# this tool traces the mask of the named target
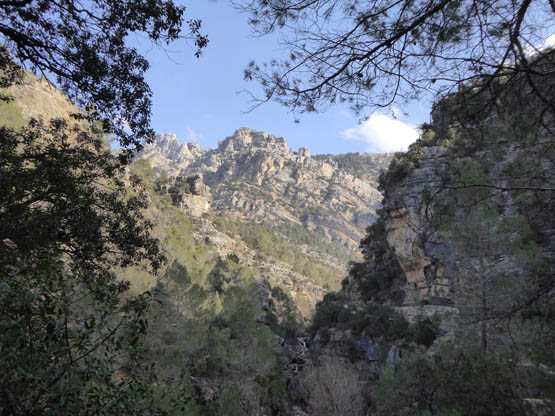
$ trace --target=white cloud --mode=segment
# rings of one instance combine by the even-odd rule
[[[397,106],[396,105],[392,105],[390,109],[391,111],[392,118],[397,120],[398,119],[402,116],[402,110]]]
[[[555,47],[555,33],[554,33],[544,39],[542,43],[533,45],[534,44],[528,44],[524,46],[524,50],[526,55],[531,56],[536,54],[541,51]]]
[[[382,114],[372,114],[367,120],[355,127],[345,130],[341,133],[344,138],[351,140],[356,140],[366,142],[366,147],[369,152],[381,153],[407,150],[409,145],[418,139],[419,135],[418,131],[413,127],[405,123]]]
[[[189,142],[189,141],[198,142],[202,141],[203,137],[203,135],[197,132],[190,127],[187,127],[186,130],[186,141]]]
[[[555,47],[555,33],[547,37],[540,48],[541,49],[546,49],[550,48]]]

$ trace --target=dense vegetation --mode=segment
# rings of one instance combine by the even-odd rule
[[[226,220],[220,217],[214,217],[214,223],[220,230],[230,234],[239,236],[246,245],[261,254],[267,256],[273,257],[291,265],[294,271],[311,278],[315,280],[323,286],[329,288],[336,288],[338,283],[337,275],[339,271],[330,270],[329,268],[313,260],[307,255],[294,249],[282,241],[271,228],[257,224]],[[296,240],[305,241],[310,241],[311,234],[307,232],[304,238],[301,234],[296,237]],[[288,226],[276,226],[277,230],[288,230]]]
[[[155,363],[161,390],[166,391],[161,403],[164,409],[179,409],[186,414],[213,415],[225,414],[246,415],[254,409],[286,409],[286,378],[282,370],[287,362],[287,356],[277,342],[276,335],[294,341],[298,325],[298,309],[289,294],[278,286],[262,287],[257,279],[260,270],[240,264],[239,256],[232,254],[222,259],[210,246],[194,238],[195,224],[173,205],[169,194],[154,191],[159,178],[154,178],[149,163],[143,160],[132,165],[132,172],[149,191],[151,207],[148,215],[155,220],[154,235],[160,236],[161,244],[168,259],[168,265],[158,279],[148,273],[137,268],[127,268],[121,275],[130,280],[134,291],[151,290],[158,302],[148,315],[149,327],[147,362]],[[229,220],[228,225],[238,232],[238,226],[252,231],[249,225]],[[254,233],[252,241],[260,243],[260,235]],[[269,300],[265,309],[264,297]]]
[[[142,361],[141,339],[147,327],[144,317],[149,305],[150,292],[128,297],[129,283],[116,278],[115,268],[138,264],[156,271],[164,261],[157,240],[150,236],[151,223],[141,215],[147,200],[140,194],[130,195],[121,177],[121,167],[94,130],[85,131],[62,120],[52,120],[49,124],[32,119],[25,128],[0,127],[0,181],[3,192],[0,198],[0,274],[0,331],[2,335],[0,355],[0,382],[1,410],[6,414],[37,414],[67,412],[75,414],[111,414],[117,406],[119,414],[134,414],[145,411],[158,412],[152,401],[151,368]]]

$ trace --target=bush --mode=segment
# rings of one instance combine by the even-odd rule
[[[525,414],[522,400],[516,394],[517,385],[514,379],[513,367],[507,362],[503,362],[492,357],[484,358],[470,351],[464,351],[448,344],[439,353],[431,357],[421,352],[417,352],[399,362],[396,366],[386,368],[381,374],[375,396],[376,415],[394,415],[398,414],[415,415],[429,414],[477,416],[488,415],[516,416]]]
[[[409,333],[409,324],[402,314],[399,313],[390,307],[373,302],[368,302],[366,306],[366,312],[370,325],[367,326],[364,331],[365,335],[371,338],[382,338],[388,341],[393,341],[405,338]]]
[[[320,366],[309,366],[300,375],[299,388],[301,396],[306,398],[315,415],[321,415],[338,416],[349,415],[356,416],[366,414],[367,405],[365,402],[363,391],[364,386],[359,373],[353,365],[340,359],[333,359],[327,358],[323,359]]]
[[[189,286],[191,282],[191,279],[187,271],[187,268],[181,264],[176,260],[174,260],[171,265],[165,272],[165,277],[179,285],[185,287]]]
[[[386,239],[386,232],[383,213],[381,217],[371,226],[367,228],[367,236],[361,241],[360,246],[364,255],[364,261],[360,263],[351,263],[349,273],[357,282],[364,300],[383,302],[388,301],[392,301],[396,303],[400,303],[404,297],[404,293],[399,283],[404,279],[404,273],[400,266],[395,254]]]
[[[422,345],[428,348],[433,344],[435,340],[441,333],[438,319],[434,319],[418,317],[416,323],[412,326],[411,330],[412,334],[412,338],[417,344]]]
[[[137,177],[148,187],[152,186],[154,178],[154,172],[149,161],[146,159],[139,159],[131,165],[131,170],[133,174]]]
[[[397,152],[391,161],[387,171],[382,171],[378,178],[378,190],[383,191],[387,190],[391,185],[400,182],[409,175],[416,166],[414,162],[410,160],[406,154]]]
[[[326,296],[324,300],[318,303],[316,309],[313,320],[312,327],[314,332],[321,328],[328,327],[333,327],[337,323],[338,317],[340,312],[343,308],[342,304],[336,301],[332,301],[326,300]]]

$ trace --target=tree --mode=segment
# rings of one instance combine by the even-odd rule
[[[364,383],[353,364],[341,359],[324,358],[318,366],[312,365],[302,371],[298,382],[301,395],[308,403],[314,414],[340,416],[356,416],[368,414],[366,410],[367,406],[364,397]]]
[[[157,240],[149,236],[151,225],[140,213],[146,205],[146,195],[129,195],[122,179],[123,169],[117,158],[111,155],[105,143],[77,126],[69,128],[66,121],[54,120],[47,124],[32,120],[27,127],[19,130],[0,127],[0,281],[0,414],[135,414],[147,411],[156,413],[150,368],[140,361],[141,347],[140,336],[145,333],[148,324],[144,318],[150,295],[128,296],[129,283],[116,278],[115,269],[132,265],[149,266],[156,271],[164,259]]]
[[[466,184],[466,187],[456,187],[443,194],[442,207],[435,207],[440,224],[433,227],[438,229],[440,241],[450,245],[457,256],[450,261],[453,272],[451,299],[460,311],[464,324],[479,327],[479,335],[482,353],[487,354],[493,334],[502,335],[504,324],[541,298],[549,298],[550,277],[545,277],[545,266],[549,261],[548,256],[536,244],[537,234],[532,231],[530,219],[518,212],[514,203],[497,190],[493,191],[487,186],[492,184],[479,162],[468,157],[452,161],[451,165],[455,172],[451,179],[453,184]],[[488,169],[496,169],[490,162]],[[473,183],[481,186],[471,187]]]
[[[30,120],[27,126],[16,130],[0,126],[0,341],[0,414],[18,414],[160,414],[155,389],[155,372],[141,361],[141,339],[149,326],[145,318],[151,294],[129,295],[129,282],[116,278],[116,270],[132,265],[157,270],[164,260],[158,241],[150,236],[151,223],[141,214],[147,202],[143,187],[131,176],[131,188],[125,183],[125,169],[100,137],[112,132],[126,148],[125,156],[154,137],[150,124],[151,92],[143,77],[149,63],[135,49],[126,45],[126,38],[133,33],[144,33],[155,44],[162,46],[180,38],[185,8],[169,0],[92,0],[16,0],[0,2],[0,88],[6,88],[23,79],[21,65],[47,78],[52,77],[81,111],[73,116],[91,123],[70,123],[64,120]],[[200,20],[188,20],[189,37],[194,40],[199,55],[208,39],[200,33]],[[1,93],[0,100],[11,101],[9,94]]]
[[[132,146],[140,150],[142,141],[150,142],[154,137],[154,132],[150,127],[151,91],[144,79],[144,73],[149,67],[149,62],[132,47],[126,45],[127,38],[133,33],[143,33],[159,47],[181,38],[185,7],[175,5],[172,0],[95,0],[91,1],[69,0],[1,0],[0,5],[0,42],[20,65],[46,77],[53,76],[58,84],[75,104],[83,108],[94,105],[96,109],[90,118],[105,120],[105,129],[115,135],[123,146]],[[201,21],[192,19],[187,21],[189,31],[187,38],[194,40],[198,57],[209,40],[200,31]],[[3,79],[8,64],[6,59],[0,59],[0,70]]]
[[[550,54],[541,47],[555,20],[555,2],[551,0],[399,0],[395,1],[323,0],[285,0],[281,1],[237,0],[238,7],[250,13],[250,23],[260,35],[280,29],[287,34],[282,44],[290,53],[288,58],[280,61],[275,60],[261,66],[252,61],[245,71],[245,78],[257,80],[264,89],[264,96],[256,99],[258,103],[274,100],[298,112],[323,110],[333,103],[346,102],[358,113],[368,106],[380,107],[417,98],[430,93],[442,96],[464,85],[472,85],[476,93],[489,89],[497,79],[507,83],[524,79],[526,85],[543,103],[552,118],[555,113],[555,107],[551,100],[555,90],[553,76],[545,86],[541,82],[553,74],[553,69],[531,64]]]
[[[485,355],[488,348],[489,333],[496,323],[509,313],[524,289],[526,278],[510,267],[515,255],[515,251],[522,241],[521,234],[507,225],[509,219],[500,215],[493,209],[484,203],[474,209],[463,218],[458,218],[455,227],[455,239],[457,250],[464,260],[457,265],[457,277],[454,287],[455,294],[453,296],[463,318],[466,323],[479,324],[481,352]]]
[[[446,416],[469,415],[526,415],[524,403],[518,394],[518,385],[514,378],[514,363],[499,360],[494,357],[481,357],[471,349],[462,349],[451,343],[446,343],[433,355],[420,351],[407,353],[405,357],[394,365],[386,367],[381,373],[374,396],[375,410],[372,414],[379,415],[439,415]]]

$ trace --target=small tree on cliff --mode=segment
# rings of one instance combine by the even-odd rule
[[[502,215],[487,202],[483,202],[460,217],[456,217],[452,233],[458,257],[462,259],[456,264],[457,274],[454,286],[454,299],[463,319],[467,324],[479,326],[481,353],[486,354],[492,333],[498,333],[503,330],[501,323],[510,318],[521,307],[520,303],[533,288],[535,281],[534,259],[539,258],[541,253],[532,242],[525,241],[529,230],[522,217],[511,217]]]

